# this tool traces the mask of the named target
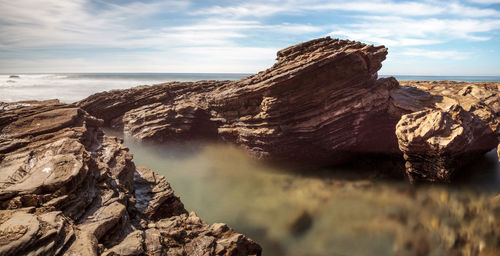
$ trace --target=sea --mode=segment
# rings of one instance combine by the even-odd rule
[[[223,222],[259,243],[263,248],[263,255],[301,256],[306,255],[415,255],[400,250],[409,249],[407,240],[412,242],[415,228],[420,226],[432,229],[428,236],[441,232],[452,237],[456,235],[453,230],[464,227],[471,222],[469,214],[464,214],[469,203],[474,202],[474,212],[482,213],[480,203],[500,192],[500,166],[495,148],[476,163],[466,168],[466,175],[450,185],[439,184],[416,186],[410,185],[406,179],[379,176],[378,172],[385,167],[375,167],[371,160],[365,162],[361,158],[352,165],[323,168],[294,168],[261,162],[248,156],[244,151],[234,145],[197,143],[193,142],[182,144],[170,143],[163,145],[140,143],[118,131],[104,129],[107,135],[121,137],[132,154],[136,165],[149,167],[166,178],[189,211],[194,211],[204,220],[209,223]],[[172,81],[225,80],[237,80],[250,74],[193,74],[96,73],[92,74],[0,74],[0,101],[43,100],[56,98],[68,103],[75,102],[97,92]],[[458,76],[396,76],[397,80],[447,80],[477,82],[486,81],[500,82],[500,77]],[[446,255],[448,244],[432,237],[429,255]],[[490,228],[489,226],[476,226],[478,230]]]
[[[149,85],[172,81],[179,81],[183,82],[188,81],[211,80],[236,80],[252,74],[234,73],[84,73],[28,74],[8,74],[4,73],[0,75],[0,101],[9,102],[29,100],[35,100],[58,99],[66,103],[70,103],[78,101],[95,93],[115,89],[123,89],[141,85]],[[431,81],[447,80],[472,82],[493,81],[500,82],[500,77],[496,76],[416,76],[394,75],[400,81],[408,80]],[[387,77],[391,75],[382,75],[379,77]]]

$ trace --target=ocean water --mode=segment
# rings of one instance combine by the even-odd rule
[[[66,103],[72,103],[78,101],[98,92],[106,91],[116,89],[124,89],[142,85],[149,85],[172,81],[225,80],[237,80],[249,74],[221,74],[211,73],[207,74],[197,73],[134,73],[80,73],[78,74],[0,74],[0,101],[9,102],[29,100],[37,100],[58,99]],[[19,78],[15,77],[10,76],[19,76]]]
[[[155,145],[140,143],[116,131],[105,130],[105,134],[124,138],[124,142],[134,156],[134,162],[139,166],[146,166],[166,177],[188,211],[194,211],[208,223],[221,222],[227,223],[238,232],[248,235],[263,247],[263,255],[299,256],[304,255],[416,255],[405,250],[423,245],[415,244],[408,247],[408,241],[416,241],[414,232],[423,226],[427,230],[425,235],[432,238],[427,246],[430,250],[429,255],[445,255],[446,245],[443,241],[456,235],[453,230],[471,223],[470,216],[464,215],[470,202],[474,202],[473,209],[478,219],[487,219],[479,214],[485,211],[483,202],[500,191],[500,166],[495,149],[488,153],[477,163],[466,168],[465,175],[452,185],[440,185],[412,186],[403,178],[379,177],[377,173],[382,168],[369,162],[360,164],[318,169],[297,169],[264,163],[251,158],[240,149],[232,145],[198,143]],[[226,80],[237,80],[249,74],[2,74],[0,78],[0,101],[40,100],[57,98],[68,103],[80,100],[96,92],[171,81]],[[395,76],[400,80],[411,80],[500,81],[500,77],[444,77],[422,76]],[[449,235],[443,239],[434,236],[439,233]],[[478,226],[473,229],[488,229],[490,226]],[[16,79],[9,75],[20,75]]]
[[[237,80],[251,74],[186,73],[88,73],[66,74],[0,74],[0,101],[9,102],[28,100],[43,100],[56,98],[64,102],[69,103],[75,102],[80,100],[95,93],[115,89],[123,89],[141,85],[148,85],[172,81],[226,80]],[[493,81],[500,82],[500,77],[474,76],[398,76],[397,74],[396,78],[400,80],[448,80],[478,82],[483,81]],[[381,75],[381,77],[386,77],[389,75]]]
[[[297,169],[264,163],[251,158],[239,148],[231,145],[198,143],[155,145],[140,143],[116,131],[106,130],[107,134],[124,138],[124,143],[134,155],[136,166],[145,166],[165,176],[188,210],[195,212],[208,223],[224,222],[236,230],[249,236],[263,247],[263,255],[297,256],[310,255],[320,256],[339,255],[420,255],[400,249],[408,245],[400,241],[415,241],[415,229],[421,226],[430,229],[427,236],[432,237],[429,255],[447,255],[445,240],[458,235],[450,231],[474,222],[463,214],[469,202],[473,202],[478,219],[487,219],[478,213],[486,211],[481,203],[500,192],[500,167],[495,149],[488,153],[479,161],[465,170],[468,174],[451,185],[438,185],[414,186],[409,184],[405,178],[377,177],[376,173],[380,167],[371,163],[340,166],[329,168],[312,168]],[[490,224],[475,227],[476,230],[488,229]],[[448,234],[443,238],[435,237],[437,232]],[[435,222],[441,223],[435,228]]]

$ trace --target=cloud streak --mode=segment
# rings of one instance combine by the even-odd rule
[[[470,52],[454,51],[432,51],[415,48],[410,48],[401,53],[403,54],[402,55],[414,57],[422,57],[426,58],[444,60],[444,59],[463,60],[467,59],[471,54]]]
[[[404,46],[427,45],[438,44],[457,39],[461,40],[484,41],[491,39],[486,33],[500,29],[500,20],[494,19],[441,19],[433,18],[423,19],[395,17],[367,16],[362,18],[360,22],[339,27],[330,33],[330,35],[347,37],[354,40],[358,40],[367,41],[390,46]]]
[[[489,5],[494,4],[500,4],[500,0],[469,0],[469,2],[483,4]]]
[[[439,0],[409,1],[325,0],[273,0],[245,2],[227,2],[223,4],[201,5],[193,1],[135,1],[124,4],[115,4],[100,0],[54,0],[50,1],[34,0],[0,1],[0,71],[25,66],[34,67],[39,63],[40,69],[52,65],[60,67],[64,59],[75,63],[75,69],[91,65],[104,66],[92,59],[98,59],[109,66],[131,71],[131,67],[104,58],[115,58],[136,63],[135,68],[142,70],[146,67],[152,71],[173,72],[229,72],[253,72],[272,63],[275,51],[280,48],[313,38],[328,35],[376,44],[383,44],[400,52],[400,56],[433,59],[456,59],[470,57],[471,53],[456,57],[463,49],[454,48],[457,42],[483,43],[497,40],[500,29],[500,12],[497,5],[498,0],[443,1]],[[450,45],[446,51],[435,51],[428,47]],[[99,56],[98,52],[118,51],[115,55]],[[60,49],[66,49],[75,57],[51,52],[64,51]],[[168,58],[167,62],[158,58]]]
[[[215,6],[204,9],[191,12],[192,15],[217,15],[237,17],[246,17],[250,16],[257,17],[269,16],[279,14],[300,14],[309,11],[345,11],[378,14],[387,14],[392,15],[396,13],[403,16],[425,16],[450,14],[468,17],[492,17],[500,15],[500,11],[490,8],[481,8],[465,5],[458,2],[450,1],[425,1],[421,2],[413,1],[383,1],[377,0],[371,1],[361,0],[347,1],[343,0],[331,1],[318,0],[302,1],[255,1],[234,6]],[[494,3],[494,0],[476,0],[478,1]]]

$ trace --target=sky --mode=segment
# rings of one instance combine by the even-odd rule
[[[454,0],[448,1],[434,0],[412,1],[344,0],[290,0],[286,1],[264,0],[249,1],[179,0],[175,1],[59,0],[0,0],[0,73],[142,72],[207,73],[254,73],[269,67],[274,63],[278,50],[298,43],[325,36],[354,40],[376,45],[384,45],[390,49],[380,74],[395,75],[487,75],[500,76],[500,0]]]

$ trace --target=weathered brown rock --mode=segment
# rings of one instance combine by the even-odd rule
[[[278,52],[277,61],[270,69],[237,81],[203,81],[192,83],[168,83],[100,93],[76,103],[91,114],[104,119],[106,123],[138,139],[158,142],[199,139],[227,141],[240,145],[254,156],[265,159],[283,160],[318,165],[340,163],[360,154],[378,153],[406,156],[407,172],[412,180],[449,181],[458,168],[498,145],[500,108],[499,87],[498,83],[416,82],[402,82],[401,87],[394,78],[377,79],[377,72],[386,56],[388,49],[351,41],[321,38],[290,47]],[[431,127],[427,134],[413,134]],[[453,139],[453,143],[443,143],[446,138]],[[418,122],[426,120],[427,124],[422,125]],[[457,129],[463,129],[463,133],[459,133]],[[421,178],[414,179],[413,174]]]
[[[160,142],[172,140],[183,140],[196,138],[229,141],[240,145],[259,158],[274,159],[289,159],[311,163],[335,163],[345,160],[356,152],[398,152],[394,129],[398,119],[386,115],[391,89],[398,86],[394,79],[377,79],[377,72],[387,53],[387,49],[350,41],[322,38],[290,47],[278,52],[278,61],[274,66],[265,71],[238,81],[229,82],[205,81],[193,83],[171,83],[96,94],[78,103],[82,108],[118,128],[122,126],[125,132],[139,139]],[[395,139],[386,140],[387,136]]]
[[[187,212],[177,196],[175,196],[172,189],[164,177],[157,174],[145,167],[137,167],[134,179],[134,193],[136,200],[136,209],[149,220],[157,220],[179,215]]]
[[[496,83],[473,83],[442,81],[438,82],[421,82],[403,81],[400,87],[418,91],[426,97],[409,97],[413,100],[393,99],[394,102],[410,103],[414,107],[413,111],[418,111],[409,114],[403,115],[396,128],[399,146],[406,159],[406,171],[412,181],[428,180],[449,182],[458,169],[468,164],[485,153],[495,148],[499,144],[500,130],[500,92]],[[393,92],[399,93],[400,89]]]
[[[185,255],[194,250],[201,255],[260,255],[260,247],[251,240],[229,229],[214,232],[209,225],[187,213],[182,204],[165,179],[146,168],[136,168],[132,160],[132,156],[117,138],[104,136],[100,128],[103,122],[91,116],[78,107],[62,104],[56,101],[40,102],[0,103],[0,255]],[[170,244],[169,239],[173,233],[190,236]],[[177,220],[178,226],[160,225],[173,219]],[[226,238],[236,236],[240,239],[227,245]],[[213,253],[218,245],[222,251],[218,254]],[[153,240],[150,235],[157,231]],[[148,231],[155,226],[155,231]]]
[[[406,170],[411,182],[422,181],[444,181],[449,182],[456,169],[461,167],[469,162],[471,158],[477,158],[498,145],[497,136],[481,119],[466,111],[457,105],[452,105],[446,112],[440,109],[424,110],[405,115],[401,119],[397,125],[396,132],[399,142],[399,146],[404,155],[406,162]]]

